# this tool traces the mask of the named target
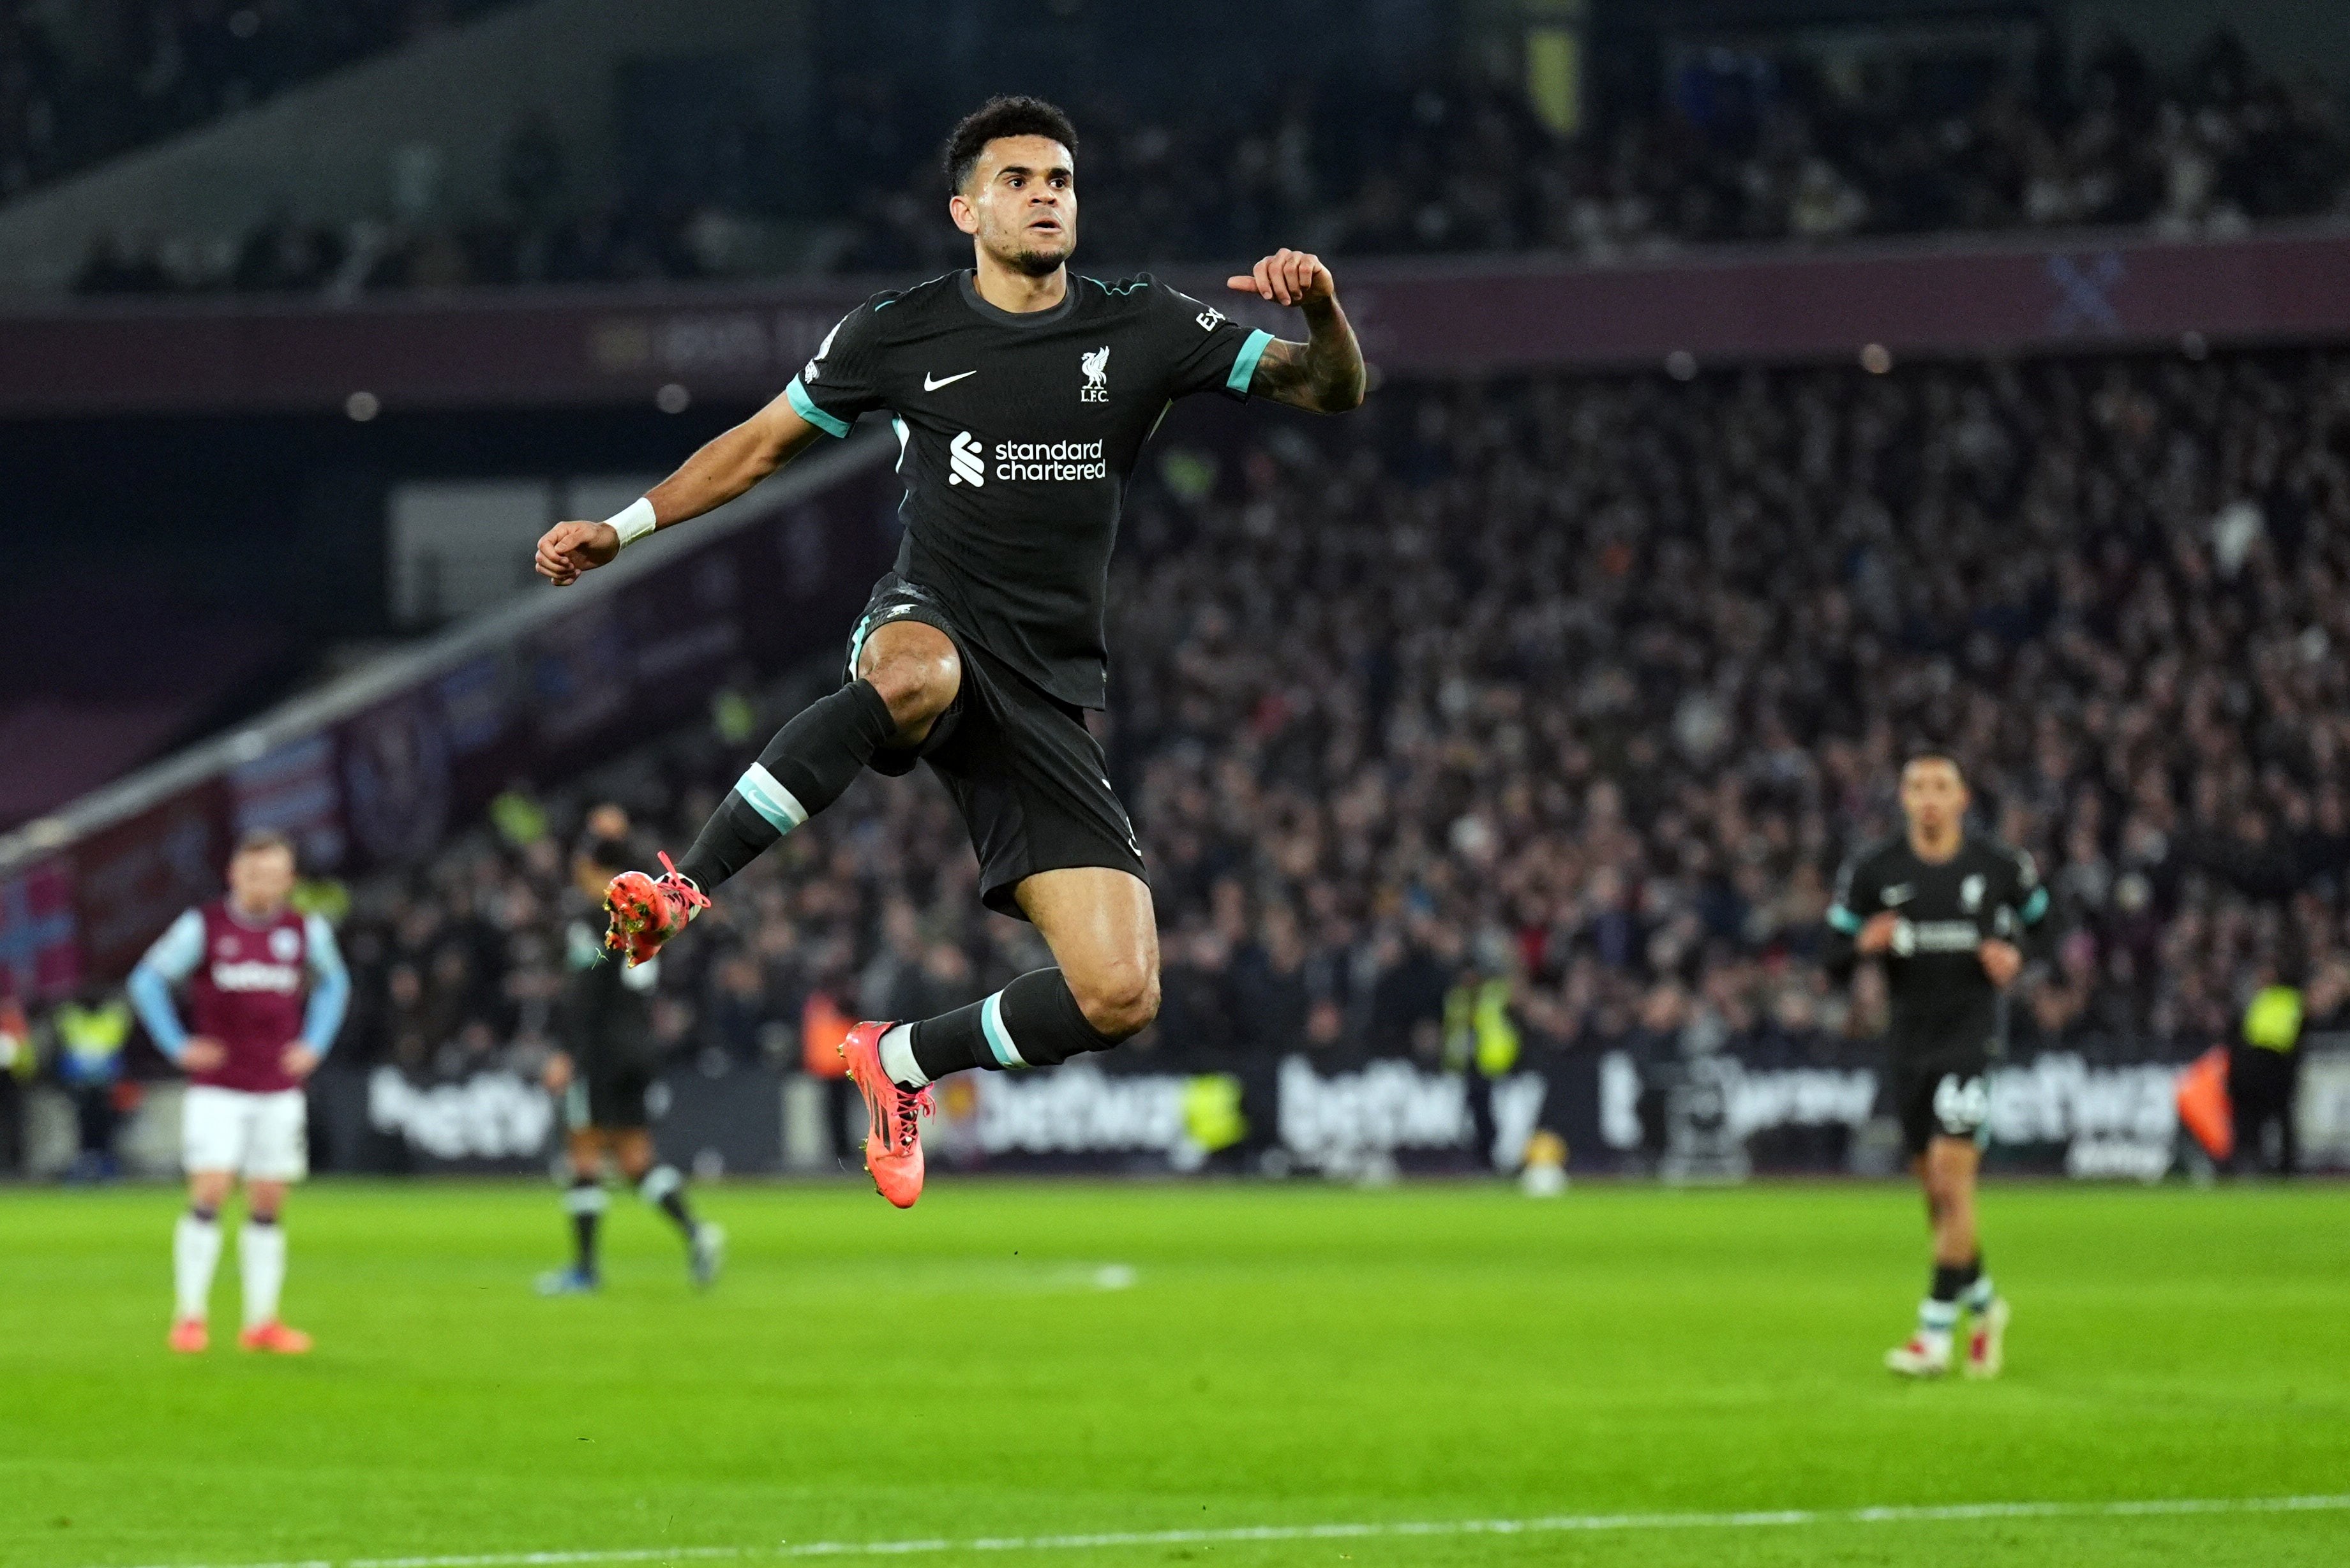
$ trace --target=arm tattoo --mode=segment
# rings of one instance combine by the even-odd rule
[[[1267,346],[1252,378],[1250,391],[1275,401],[1317,412],[1343,412],[1357,407],[1364,399],[1367,379],[1365,363],[1354,332],[1334,299],[1306,311],[1310,339],[1303,343],[1277,339]]]

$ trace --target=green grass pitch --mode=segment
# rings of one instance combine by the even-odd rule
[[[405,1557],[641,1552],[638,1562],[771,1562],[794,1545],[949,1542],[888,1557],[938,1564],[2304,1564],[2350,1563],[2350,1510],[2110,1513],[2106,1503],[2350,1494],[2350,1188],[2126,1190],[2035,1183],[1993,1187],[1984,1204],[1991,1267],[2016,1305],[2009,1376],[1995,1384],[1897,1385],[1877,1357],[1906,1328],[1925,1272],[1917,1200],[1897,1185],[1762,1186],[1708,1193],[1591,1185],[1538,1202],[1499,1185],[1126,1185],[946,1179],[905,1215],[847,1186],[719,1186],[698,1197],[733,1234],[733,1271],[709,1296],[690,1292],[672,1237],[635,1204],[615,1204],[601,1297],[540,1301],[529,1281],[563,1249],[554,1191],[540,1183],[313,1184],[291,1206],[287,1318],[319,1336],[308,1359],[267,1359],[234,1349],[234,1258],[224,1259],[212,1354],[178,1359],[165,1352],[171,1190],[0,1191],[0,1563],[15,1568],[322,1563]],[[1246,1529],[1629,1515],[1715,1515],[1595,1529],[1237,1537]],[[1856,1509],[2016,1502],[2063,1506],[2007,1517],[1853,1519]],[[1180,1538],[973,1548],[971,1540],[1169,1532]],[[1720,1517],[1749,1511],[1805,1511],[1779,1521]]]

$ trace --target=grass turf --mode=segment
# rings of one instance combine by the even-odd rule
[[[2016,1304],[2009,1376],[1996,1384],[1898,1385],[1877,1357],[1904,1330],[1925,1270],[1917,1201],[1895,1185],[1764,1186],[1710,1193],[1594,1186],[1536,1203],[1499,1186],[1117,1185],[947,1180],[903,1216],[847,1186],[712,1188],[700,1200],[733,1232],[733,1268],[711,1295],[689,1291],[675,1241],[649,1212],[616,1205],[601,1297],[540,1301],[528,1285],[565,1234],[552,1193],[541,1184],[313,1184],[291,1206],[287,1317],[320,1338],[308,1359],[256,1358],[234,1350],[234,1258],[224,1258],[211,1355],[165,1353],[171,1191],[0,1191],[0,1561],[15,1568],[269,1563],[412,1555],[742,1547],[754,1562],[779,1544],[1571,1515],[2350,1493],[2350,1190],[1994,1187],[1985,1203],[1991,1265]],[[935,1563],[2317,1563],[2350,1560],[2350,1511],[1785,1524],[1588,1532],[1192,1542],[921,1554]]]

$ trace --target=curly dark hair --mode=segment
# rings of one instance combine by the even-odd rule
[[[1035,135],[1059,141],[1074,157],[1077,150],[1077,136],[1069,117],[1055,104],[1034,97],[999,95],[988,100],[957,124],[942,146],[941,160],[951,192],[962,191],[988,142],[998,138]]]

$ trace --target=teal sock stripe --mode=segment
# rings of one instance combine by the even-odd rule
[[[982,1007],[981,1021],[983,1037],[998,1064],[1006,1068],[1022,1068],[1029,1065],[1017,1050],[1003,1021],[1002,1012],[1003,992],[999,992],[987,997]]]
[[[784,835],[806,822],[808,813],[790,792],[783,786],[762,763],[754,762],[738,781],[734,791],[762,817]]]

